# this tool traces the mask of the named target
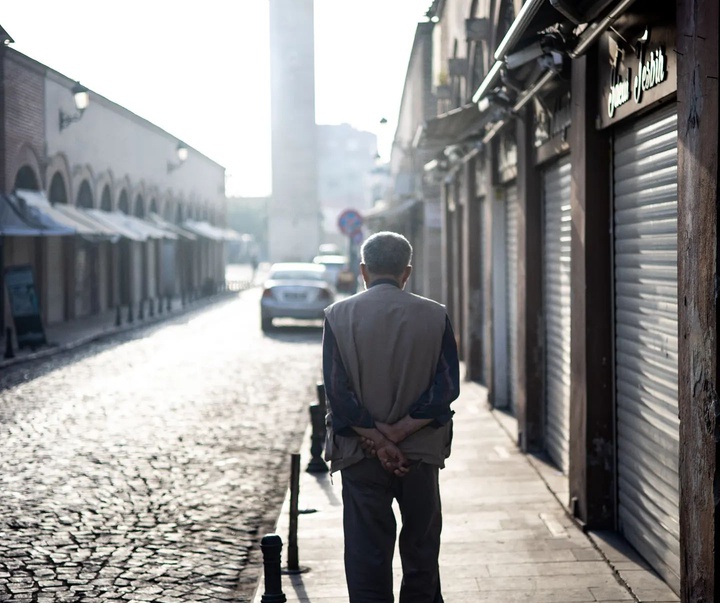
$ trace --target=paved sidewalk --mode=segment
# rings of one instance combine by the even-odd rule
[[[485,389],[477,385],[464,383],[461,396],[452,406],[457,411],[452,455],[441,475],[444,516],[443,542],[440,561],[445,603],[466,603],[478,601],[547,603],[644,601],[657,603],[680,601],[664,583],[615,536],[585,535],[566,514],[551,488],[565,501],[566,480],[548,464],[518,452],[511,435],[515,422],[504,414],[488,410]],[[289,602],[348,603],[343,568],[341,480],[339,472],[333,476],[304,473],[309,458],[309,433],[303,443],[299,510],[317,510],[299,517],[298,542],[300,566],[310,570],[295,576],[282,575],[283,590]],[[276,528],[284,543],[288,541],[288,500],[286,500]],[[397,551],[395,557],[396,597],[401,576]],[[260,603],[264,588],[261,576],[254,603]],[[287,561],[283,547],[283,566]]]
[[[17,348],[13,342],[13,358],[5,357],[6,347],[6,339],[0,336],[0,368],[31,360],[43,358],[87,344],[106,336],[157,323],[181,314],[238,294],[239,289],[226,291],[183,304],[179,298],[172,299],[169,312],[165,303],[162,313],[155,310],[152,316],[146,306],[142,320],[137,315],[137,308],[132,322],[128,322],[127,308],[123,307],[120,314],[120,325],[117,324],[117,310],[110,310],[94,315],[45,327],[45,334],[48,344],[33,350],[29,348]]]

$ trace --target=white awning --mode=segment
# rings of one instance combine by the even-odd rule
[[[154,212],[150,212],[148,215],[149,220],[155,225],[161,229],[175,233],[180,238],[191,240],[197,240],[197,236],[184,228],[166,220]]]
[[[123,237],[136,241],[145,241],[149,239],[177,239],[177,235],[171,232],[162,230],[148,221],[116,211],[111,212],[95,209],[88,209],[87,211],[95,218],[121,233]]]
[[[17,190],[15,194],[28,206],[33,208],[48,217],[56,223],[67,227],[73,230],[75,234],[92,236],[100,234],[100,231],[87,223],[87,221],[79,220],[74,216],[58,210],[51,205],[44,193],[40,191],[22,190]]]
[[[225,239],[223,240],[233,241],[237,241],[246,240],[247,235],[244,235],[230,228],[223,228],[222,231],[224,235]]]
[[[93,231],[88,235],[85,231],[82,236],[107,240],[113,242],[117,242],[122,235],[117,229],[110,226],[93,217],[86,209],[66,204],[53,204],[53,210],[62,214],[71,220],[79,224],[83,224]]]
[[[184,228],[202,237],[210,240],[219,241],[226,240],[224,230],[214,226],[205,221],[186,220],[182,226]]]
[[[46,215],[16,196],[0,194],[0,236],[23,236],[27,237],[42,236],[67,236],[76,234],[75,230],[63,224],[59,224]]]

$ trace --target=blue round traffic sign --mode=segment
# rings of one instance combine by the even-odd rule
[[[341,213],[338,219],[338,227],[343,234],[350,236],[361,229],[363,221],[359,212],[352,209],[347,209]]]

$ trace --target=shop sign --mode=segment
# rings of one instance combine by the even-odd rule
[[[610,33],[606,36],[604,47],[608,49],[607,55],[601,56],[601,75],[608,83],[601,87],[601,97],[600,127],[608,126],[675,91],[676,87],[675,59],[668,53],[668,43],[671,39],[672,32],[667,29],[661,30],[651,38],[649,28],[645,29],[632,45],[624,40],[615,40]]]

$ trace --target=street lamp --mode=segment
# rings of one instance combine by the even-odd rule
[[[176,148],[177,163],[168,162],[167,167],[167,172],[170,173],[178,168],[187,160],[189,151],[187,146],[181,141],[179,141]]]
[[[82,116],[89,103],[89,90],[78,82],[76,82],[71,91],[72,91],[75,106],[77,113],[73,115],[64,113],[62,109],[60,109],[59,116],[59,126],[61,131],[67,127],[72,123],[78,121]]]

